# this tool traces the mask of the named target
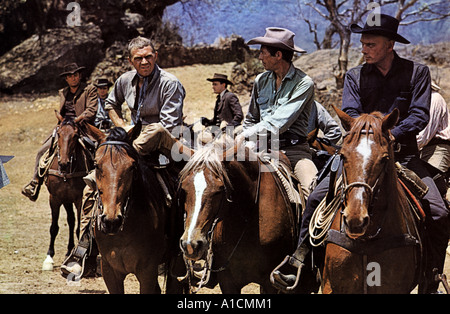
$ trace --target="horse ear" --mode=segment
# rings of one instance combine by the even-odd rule
[[[396,107],[392,112],[384,117],[382,123],[382,131],[385,132],[391,129],[397,124],[399,116],[399,111]]]
[[[60,111],[55,110],[55,114],[59,122],[62,122],[64,119],[60,113],[58,112]]]
[[[143,122],[139,121],[128,131],[128,137],[131,143],[138,137],[141,132],[142,128],[142,123]]]
[[[355,119],[351,117],[347,114],[335,106],[333,105],[331,105],[337,114],[345,131],[349,131]]]
[[[106,137],[106,135],[100,130],[94,126],[82,121],[81,123],[85,130],[88,135],[89,135],[99,143],[103,143],[105,141]]]
[[[313,141],[315,138],[316,140],[318,133],[319,129],[317,126],[317,128],[311,131],[307,136],[307,142],[309,143]]]

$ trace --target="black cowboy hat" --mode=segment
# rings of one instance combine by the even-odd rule
[[[361,27],[356,24],[352,24],[349,29],[354,33],[362,33],[378,35],[384,36],[388,38],[404,44],[409,44],[410,42],[406,39],[397,33],[399,22],[396,18],[383,14],[379,14],[380,18],[380,22],[377,26],[376,20],[373,26],[369,26],[366,20],[364,27]]]
[[[108,87],[108,88],[114,84],[107,79],[105,78],[101,78],[99,79],[98,79],[96,84],[94,84],[94,86],[99,87]]]
[[[60,76],[65,76],[71,74],[73,74],[80,71],[85,69],[85,67],[80,67],[75,63],[71,63],[64,66],[64,72],[61,73]]]
[[[217,81],[231,85],[235,85],[232,82],[228,80],[227,75],[217,73],[216,72],[212,78],[207,78],[207,80],[213,82],[213,81]]]

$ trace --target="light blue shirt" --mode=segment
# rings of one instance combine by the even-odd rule
[[[244,123],[244,133],[246,137],[250,137],[254,135],[269,132],[280,135],[286,132],[290,133],[298,137],[307,137],[308,122],[311,109],[314,104],[314,84],[311,78],[299,69],[294,67],[292,63],[278,90],[276,88],[276,77],[275,73],[271,71],[267,71],[258,75],[255,80],[249,107]]]

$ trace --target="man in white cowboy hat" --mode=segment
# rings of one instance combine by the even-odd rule
[[[59,89],[60,105],[60,113],[63,118],[69,117],[73,117],[76,122],[86,121],[87,123],[94,124],[94,121],[97,110],[97,99],[96,88],[92,85],[88,85],[82,81],[82,75],[81,71],[85,69],[85,67],[79,66],[75,63],[70,63],[64,67],[64,71],[60,75],[66,82],[68,86],[60,90]],[[49,136],[46,140],[41,148],[38,152],[36,158],[33,178],[31,182],[26,185],[22,190],[22,194],[26,196],[33,201],[37,199],[42,181],[38,174],[39,162],[44,153],[50,148],[52,141],[52,136]]]
[[[239,125],[243,119],[243,115],[241,106],[238,97],[227,89],[228,85],[234,85],[228,79],[226,74],[215,73],[212,78],[207,78],[208,81],[212,82],[212,87],[215,94],[217,94],[217,98],[214,110],[214,115],[211,120],[204,117],[201,118],[201,123],[206,127],[214,125],[221,128],[225,127],[229,125],[234,127]]]
[[[278,135],[280,140],[280,149],[284,151],[289,159],[302,188],[303,193],[306,197],[310,194],[309,187],[317,172],[316,166],[313,162],[307,139],[308,120],[314,103],[314,84],[311,78],[293,65],[292,60],[294,52],[305,53],[305,51],[294,44],[294,33],[287,29],[275,27],[268,27],[264,36],[251,39],[247,45],[261,45],[259,57],[266,71],[257,76],[253,87],[249,109],[243,124],[244,130],[241,135],[247,138],[253,138],[257,136],[270,133]]]
[[[377,111],[387,114],[397,107],[400,112],[400,117],[395,127],[390,131],[396,145],[395,160],[407,168],[415,172],[429,188],[428,192],[424,197],[423,205],[426,212],[430,213],[427,223],[427,229],[431,241],[426,241],[425,245],[432,244],[427,250],[429,258],[426,269],[426,283],[422,292],[427,293],[436,292],[439,282],[434,282],[433,268],[437,268],[439,273],[442,273],[449,233],[448,224],[448,211],[438,190],[428,170],[418,156],[417,134],[426,126],[429,120],[429,116],[431,93],[431,80],[428,67],[399,57],[393,48],[396,41],[407,45],[409,41],[397,33],[399,21],[391,16],[380,14],[380,23],[371,25],[367,22],[363,28],[353,23],[350,27],[352,32],[362,34],[360,40],[365,63],[349,70],[345,77],[342,101],[342,110],[352,117],[357,117],[362,114]],[[330,176],[320,182],[311,194],[302,217],[299,242],[296,250],[289,260],[289,265],[298,268],[303,269],[305,258],[309,251],[309,236],[308,229],[310,220],[315,210],[328,191]],[[291,286],[295,282],[297,270],[290,270],[288,275],[281,273],[281,269],[274,276],[278,284],[286,287]]]
[[[96,127],[102,130],[107,130],[112,127],[112,122],[110,118],[108,113],[105,109],[105,102],[108,95],[109,88],[114,84],[106,78],[99,78],[95,84],[93,85],[97,87],[98,103],[98,108],[94,123]]]

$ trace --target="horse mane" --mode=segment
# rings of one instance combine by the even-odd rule
[[[379,112],[373,112],[369,114],[363,114],[357,118],[355,120],[350,131],[348,133],[346,137],[348,138],[348,142],[357,141],[360,139],[361,135],[369,134],[369,131],[372,130],[375,140],[379,143],[381,142],[384,135],[382,129],[382,122],[383,114]]]
[[[62,122],[61,121],[61,126],[68,125],[73,126],[71,127],[75,127],[75,124],[74,117],[70,116],[66,116]]]
[[[196,150],[179,174],[180,179],[180,183],[190,174],[199,171],[203,169],[208,169],[219,178],[227,185],[231,186],[230,180],[222,162],[224,158],[225,148],[234,147],[229,145],[234,144],[234,140],[227,136],[222,136],[217,139],[211,142]]]

